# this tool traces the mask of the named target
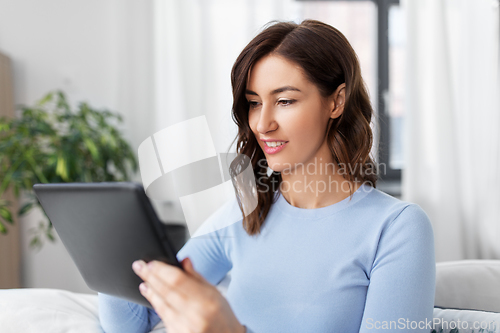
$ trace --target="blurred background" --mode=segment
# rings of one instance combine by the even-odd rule
[[[229,70],[242,48],[271,20],[301,21],[310,18],[321,20],[337,28],[348,38],[358,55],[376,115],[372,124],[376,139],[372,151],[380,167],[380,180],[376,187],[400,199],[419,204],[427,213],[433,223],[437,261],[468,259],[500,259],[500,169],[499,40],[499,2],[495,0],[354,0],[350,1],[238,0],[99,0],[75,1],[53,0],[0,0],[0,111],[2,116],[19,117],[18,105],[33,105],[49,91],[59,90],[64,92],[71,107],[83,101],[98,109],[107,109],[122,116],[124,121],[116,125],[135,154],[142,141],[167,126],[205,114],[217,152],[234,151],[230,144],[237,131],[230,114],[232,101]],[[7,226],[7,235],[0,235],[0,288],[32,287],[39,288],[58,288],[78,292],[90,292],[55,233],[55,242],[46,242],[39,251],[30,248],[30,230],[45,218],[37,208]],[[178,202],[173,200],[168,202],[155,202],[155,207],[165,222],[183,222],[183,215]],[[140,172],[131,172],[130,180],[141,181]],[[6,193],[20,207],[23,200]]]

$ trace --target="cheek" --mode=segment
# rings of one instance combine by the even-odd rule
[[[301,115],[300,117],[291,117],[281,122],[284,126],[282,127],[287,129],[286,130],[290,136],[292,136],[302,145],[309,145],[314,144],[315,141],[323,136],[326,125],[326,123],[324,127],[323,124],[324,120],[317,116],[314,117],[304,116]]]

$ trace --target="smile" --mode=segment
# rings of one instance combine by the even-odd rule
[[[269,147],[275,147],[280,146],[286,142],[265,142],[265,144]]]
[[[265,153],[268,154],[274,154],[284,149],[288,142],[265,142],[264,149]]]

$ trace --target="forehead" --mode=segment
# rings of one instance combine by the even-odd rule
[[[266,93],[283,86],[293,86],[301,89],[305,89],[312,84],[307,79],[301,66],[280,56],[271,54],[259,59],[250,69],[247,81],[247,89],[260,93]]]

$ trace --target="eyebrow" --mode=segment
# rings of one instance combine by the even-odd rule
[[[280,93],[286,91],[295,91],[302,92],[299,89],[292,86],[285,86],[276,89],[271,92],[272,95]],[[255,92],[247,89],[245,93],[245,94],[249,95],[253,95],[257,96],[259,95]]]

